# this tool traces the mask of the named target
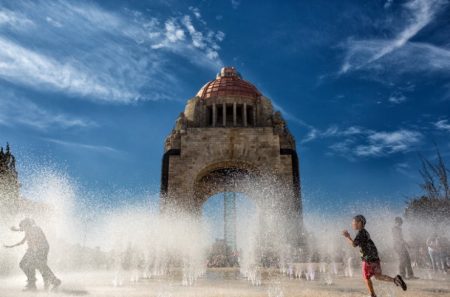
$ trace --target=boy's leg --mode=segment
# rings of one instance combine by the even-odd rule
[[[37,267],[41,274],[43,278],[46,290],[51,285],[55,285],[61,282],[56,277],[50,268],[48,267],[47,260],[48,251],[45,250],[41,252],[38,265]]]
[[[403,277],[407,276],[406,275],[406,271],[405,258],[404,252],[401,251],[399,252],[398,253],[399,266],[398,273]]]
[[[440,251],[438,254],[437,252],[437,259],[439,270],[444,271],[445,271],[445,267],[443,259],[443,255]]]
[[[378,280],[388,282],[394,282],[394,278],[391,277],[386,275],[380,274],[376,274],[375,277]]]
[[[44,282],[47,286],[51,284],[54,284],[57,279],[53,272],[52,271],[48,266],[47,263],[41,263],[39,266],[39,270],[41,273],[44,280]]]
[[[373,286],[373,284],[370,278],[369,279],[365,279],[365,282],[368,289],[372,297],[375,297],[376,296]]]
[[[23,257],[19,264],[19,266],[21,269],[25,274],[27,278],[27,288],[34,289],[36,286],[35,287],[36,279],[35,273],[34,258],[33,256],[28,250]]]
[[[392,282],[397,286],[401,286],[404,291],[408,290],[407,289],[407,286],[400,275],[398,275],[394,278],[391,277],[386,275],[383,275],[382,272],[380,261],[375,261],[377,262],[371,262],[367,267],[368,274],[366,274],[366,279],[370,279],[370,276],[374,275],[376,279],[381,281]]]
[[[370,279],[371,276],[374,276],[377,280],[384,281],[389,281],[393,282],[394,280],[393,278],[382,274],[381,264],[380,261],[375,261],[377,262],[371,262],[366,264],[367,266],[365,269],[367,270],[366,277],[366,279]]]
[[[436,271],[437,269],[437,265],[434,253],[433,251],[429,251],[430,261],[431,259],[431,264],[433,271]]]
[[[405,268],[409,278],[414,278],[414,273],[412,268],[410,256],[408,251],[405,251],[405,259],[406,261],[405,266],[406,266]]]
[[[394,278],[391,277],[386,275],[380,274],[376,274],[375,277],[376,279],[381,281],[392,282],[397,286],[399,286],[405,291],[407,290],[407,286],[406,284],[400,275],[398,275]]]
[[[372,297],[376,297],[376,295],[374,291],[373,284],[370,278],[373,274],[372,268],[370,264],[368,262],[364,261],[362,263],[362,274],[365,281],[367,287]]]

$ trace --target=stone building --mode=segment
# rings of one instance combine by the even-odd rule
[[[200,214],[204,202],[212,195],[223,192],[242,192],[258,205],[263,205],[263,201],[275,208],[287,219],[295,222],[295,228],[302,228],[302,206],[300,186],[299,164],[294,137],[290,133],[280,112],[274,111],[271,101],[266,97],[252,84],[244,80],[234,67],[223,67],[215,79],[205,84],[195,96],[188,100],[184,112],[180,113],[173,130],[165,141],[161,180],[161,209],[163,213],[171,210],[182,211],[194,214]],[[270,184],[272,191],[258,191]]]
[[[9,144],[8,143],[5,150],[0,146],[0,209],[3,213],[4,211],[11,212],[15,212],[18,206],[19,196],[19,188],[18,175],[16,169],[15,156],[11,153]]]
[[[20,184],[17,170],[16,169],[16,159],[10,148],[9,144],[7,144],[5,149],[0,146],[0,217],[4,217],[1,223],[5,223],[6,219],[11,218],[18,214],[26,216],[31,216],[40,215],[44,216],[51,214],[51,209],[45,204],[41,202],[32,201],[21,196],[20,191]]]

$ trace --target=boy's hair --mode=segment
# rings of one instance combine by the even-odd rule
[[[19,224],[19,228],[22,230],[27,229],[25,228],[30,227],[34,225],[35,223],[33,219],[29,218],[26,218],[22,220]]]
[[[400,217],[396,217],[395,219],[395,223],[399,224],[399,225],[403,224],[403,219]]]
[[[364,227],[366,224],[366,219],[363,215],[359,214],[361,215],[357,215],[353,217],[354,220],[362,223]]]

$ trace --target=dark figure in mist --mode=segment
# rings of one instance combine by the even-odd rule
[[[399,275],[405,278],[407,277],[411,279],[415,278],[411,263],[410,256],[408,250],[408,245],[405,241],[403,237],[402,231],[402,227],[403,221],[401,217],[395,217],[395,225],[392,229],[393,241],[394,245],[394,249],[398,257],[399,263]]]
[[[28,218],[23,220],[19,224],[19,228],[15,227],[11,227],[11,231],[16,231],[25,232],[25,236],[23,240],[16,244],[9,246],[5,245],[6,248],[11,248],[27,243],[28,248],[19,265],[20,267],[27,277],[27,284],[24,290],[29,291],[36,291],[36,269],[39,270],[43,277],[45,289],[49,289],[51,285],[53,290],[60,286],[61,282],[54,274],[48,266],[47,263],[47,258],[49,250],[49,245],[45,235],[40,227],[37,226],[33,220]]]
[[[431,262],[433,271],[436,272],[440,271],[445,272],[446,272],[446,257],[444,257],[445,252],[442,243],[442,238],[436,233],[435,233],[430,237],[426,241]]]

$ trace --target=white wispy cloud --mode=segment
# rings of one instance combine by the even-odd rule
[[[204,48],[206,45],[203,40],[204,40],[203,35],[202,33],[196,30],[192,23],[191,18],[189,15],[185,15],[182,20],[182,22],[187,29],[192,39],[192,45],[195,47],[200,48]]]
[[[50,111],[41,107],[29,100],[8,92],[3,92],[0,98],[0,125],[9,126],[18,125],[22,125],[41,130],[47,130],[51,128],[61,128],[65,129],[72,128],[84,128],[93,127],[97,125],[94,121],[66,114],[67,113]]]
[[[236,9],[240,6],[241,2],[240,0],[231,0],[231,4],[233,9]]]
[[[434,124],[434,125],[437,129],[446,131],[450,132],[450,124],[447,119],[442,119],[444,120],[440,120],[435,123]]]
[[[366,65],[364,70],[372,71],[375,73],[388,73],[394,75],[399,75],[407,73],[420,73],[425,74],[439,72],[437,73],[448,74],[450,71],[450,48],[446,46],[437,46],[427,43],[413,42],[409,42],[401,48],[401,50],[396,51],[377,62]]]
[[[41,0],[43,1],[18,1],[10,5],[10,10],[0,8],[0,78],[19,85],[41,90],[59,92],[80,98],[106,102],[129,103],[138,100],[174,99],[177,91],[170,87],[177,82],[177,74],[170,70],[173,66],[168,58],[168,54],[175,54],[202,68],[206,68],[215,72],[222,64],[219,54],[220,47],[218,43],[223,40],[224,34],[209,29],[203,21],[196,26],[190,15],[201,19],[200,9],[193,8],[184,15],[168,16],[167,18],[147,16],[134,11],[123,10],[118,12],[112,12],[90,2],[78,2]]]
[[[402,129],[397,131],[385,132],[374,132],[367,136],[368,144],[360,145],[356,146],[354,153],[358,156],[379,156],[388,155],[401,152],[407,152],[414,148],[417,144],[421,142],[423,136],[420,132]]]
[[[138,98],[138,94],[114,86],[114,81],[111,76],[106,79],[110,81],[104,81],[89,69],[78,69],[69,63],[63,64],[54,59],[27,49],[15,43],[0,37],[0,76],[4,79],[12,82],[37,88],[46,88],[60,90],[66,92],[83,96],[92,95],[103,100],[120,101],[127,101],[131,99]]]
[[[307,123],[298,117],[288,111],[278,104],[273,100],[272,99],[272,103],[275,110],[280,111],[284,118],[295,123],[300,126],[305,127],[309,130],[309,134],[310,133],[316,129],[311,125]],[[268,94],[267,91],[266,94]]]
[[[319,139],[329,138],[336,137],[348,137],[363,134],[369,132],[362,127],[356,126],[352,126],[342,129],[336,125],[332,125],[325,130],[321,130],[306,122],[285,109],[281,106],[274,100],[271,100],[275,110],[280,111],[284,118],[289,121],[294,123],[299,126],[306,129],[305,136],[299,140],[302,143],[307,143]],[[264,92],[262,93],[268,94],[268,92]]]
[[[388,99],[388,101],[395,104],[399,104],[404,102],[408,99],[403,94],[399,93],[393,93]]]
[[[216,39],[220,42],[224,40],[225,36],[225,33],[221,31],[217,31],[216,36],[215,34]]]
[[[168,41],[173,43],[179,41],[181,41],[185,39],[185,34],[183,30],[177,25],[176,24],[174,20],[167,20],[165,23],[165,28],[166,30],[165,35]]]
[[[353,139],[344,139],[344,140],[337,142],[333,144],[329,147],[332,151],[337,153],[341,155],[350,156],[348,157],[353,158],[352,154],[350,153],[355,142]]]
[[[109,146],[100,145],[96,145],[83,143],[67,141],[56,139],[48,138],[44,138],[46,141],[63,146],[73,149],[82,149],[100,153],[104,153],[121,154],[124,152],[122,151]]]
[[[193,6],[189,7],[189,9],[194,15],[197,19],[201,19],[202,18],[201,15],[200,9],[196,7],[191,7]]]
[[[17,29],[25,28],[25,27],[34,25],[33,24],[33,22],[25,16],[19,12],[15,12],[7,9],[2,9],[4,10],[0,10],[0,27],[5,26],[6,26]]]
[[[387,9],[391,7],[393,3],[393,0],[387,0],[384,5],[384,8]]]
[[[394,170],[412,179],[417,180],[417,169],[412,167],[409,163],[405,162],[400,162],[395,164],[394,163],[393,169],[394,167]]]
[[[364,128],[357,126],[351,126],[344,129],[339,128],[337,125],[331,125],[330,127],[324,130],[322,130],[315,128],[311,128],[309,132],[306,137],[302,140],[302,143],[306,143],[317,139],[323,138],[340,137],[344,137],[364,134],[369,132],[364,129]]]
[[[352,38],[347,41],[344,46],[346,51],[344,61],[338,73],[343,74],[357,70],[385,71],[386,69],[403,72],[411,71],[436,70],[450,70],[450,62],[447,60],[450,54],[449,49],[444,45],[440,46],[426,43],[412,42],[411,39],[424,28],[433,21],[438,12],[445,6],[445,1],[437,0],[410,0],[404,6],[404,10],[400,19],[404,23],[400,25],[401,29],[397,30],[398,25],[393,27],[392,38],[386,39],[372,39],[356,40]],[[386,4],[390,6],[391,2]]]
[[[421,143],[423,136],[421,132],[408,129],[401,129],[390,131],[378,131],[358,126],[352,126],[345,128],[341,128],[336,125],[332,125],[324,130],[316,129],[312,129],[310,133],[301,143],[307,143],[316,140],[323,139],[338,140],[330,145],[329,148],[331,151],[330,155],[337,154],[350,160],[354,160],[359,157],[381,157],[390,155],[396,153],[403,153],[408,152],[416,148]]]

